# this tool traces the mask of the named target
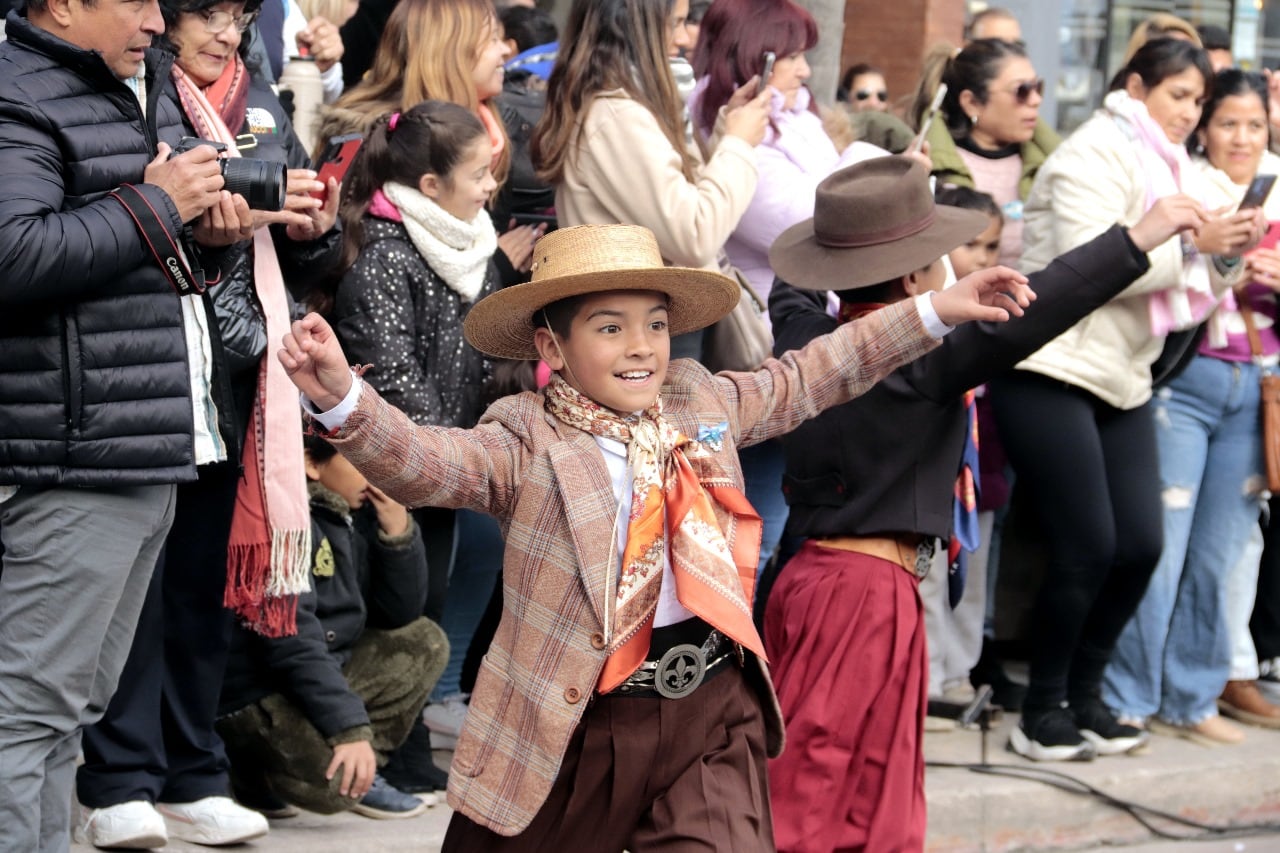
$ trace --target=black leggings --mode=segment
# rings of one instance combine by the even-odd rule
[[[1017,489],[1027,489],[1038,513],[1049,551],[1048,570],[1030,615],[1030,684],[1023,709],[1040,711],[1098,694],[1104,669],[1122,629],[1136,609],[1160,557],[1163,529],[1156,439],[1150,404],[1129,410],[1115,409],[1083,389],[1027,371],[1012,371],[990,387],[1000,437],[1017,475]]]

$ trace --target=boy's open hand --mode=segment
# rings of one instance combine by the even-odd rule
[[[377,767],[376,757],[369,741],[360,741],[338,744],[333,747],[333,757],[326,771],[326,780],[332,780],[337,772],[342,771],[339,786],[339,794],[358,800],[367,794],[373,782]]]
[[[972,320],[998,322],[1006,322],[1011,316],[1022,316],[1025,308],[1037,297],[1027,283],[1028,278],[1007,267],[997,266],[975,272],[961,279],[953,286],[932,294],[932,304],[940,320],[951,327]]]
[[[299,389],[321,412],[331,410],[347,396],[353,380],[346,358],[331,327],[320,315],[313,312],[293,323],[290,332],[284,336],[278,357],[288,376]]]

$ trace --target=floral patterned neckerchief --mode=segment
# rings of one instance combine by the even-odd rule
[[[760,521],[740,491],[728,486],[703,487],[684,452],[690,442],[663,418],[660,397],[646,412],[625,416],[594,402],[555,374],[545,390],[547,411],[565,424],[593,435],[615,440],[627,445],[627,461],[633,477],[633,495],[620,571],[612,604],[608,659],[597,687],[604,694],[619,685],[640,666],[648,653],[664,565],[664,555],[669,553],[679,602],[717,630],[764,658],[763,644],[751,620],[750,604],[758,555],[758,534],[754,557],[747,548],[730,548],[712,507],[713,498],[740,519]]]

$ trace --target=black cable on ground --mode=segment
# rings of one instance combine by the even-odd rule
[[[1114,796],[1076,777],[1051,769],[1035,766],[999,764],[926,761],[925,767],[960,769],[991,776],[999,776],[1040,782],[1071,793],[1092,796],[1107,804],[1128,814],[1154,835],[1164,839],[1180,841],[1202,841],[1209,837],[1216,839],[1238,838],[1280,832],[1280,824],[1246,824],[1223,826],[1205,823]],[[1160,828],[1151,822],[1150,816],[1198,830],[1199,834],[1181,834]]]

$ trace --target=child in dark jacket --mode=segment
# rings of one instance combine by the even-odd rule
[[[245,804],[285,817],[290,803],[326,815],[350,809],[371,817],[412,817],[436,801],[434,794],[421,799],[395,789],[378,774],[377,767],[406,739],[447,659],[448,645],[441,628],[421,615],[427,588],[427,563],[421,534],[406,509],[372,486],[322,438],[306,438],[306,465],[311,501],[313,590],[299,598],[297,636],[270,639],[238,627],[221,698],[218,726],[231,759],[237,797]]]

